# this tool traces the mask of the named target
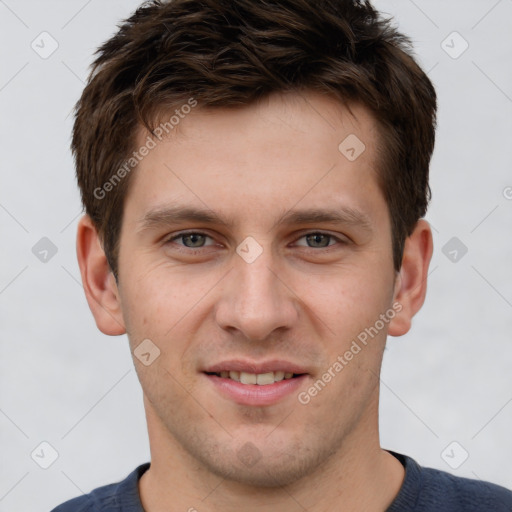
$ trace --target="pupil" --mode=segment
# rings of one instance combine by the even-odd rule
[[[204,238],[202,235],[196,234],[188,234],[190,235],[185,235],[183,238],[185,245],[189,247],[200,247],[202,246],[204,242]]]
[[[308,244],[309,244],[316,247],[324,247],[328,246],[329,242],[329,236],[317,233],[317,234],[308,235]]]

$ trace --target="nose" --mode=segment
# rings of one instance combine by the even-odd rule
[[[229,273],[228,280],[222,288],[222,295],[217,304],[215,312],[217,324],[225,330],[239,333],[249,341],[262,341],[272,336],[277,331],[289,329],[294,325],[298,316],[298,300],[292,290],[291,283],[286,283],[286,277],[280,272],[269,250],[265,250],[255,261],[249,263],[237,255],[233,255],[235,268]]]

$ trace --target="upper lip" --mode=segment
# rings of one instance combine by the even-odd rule
[[[239,359],[234,359],[232,360],[226,360],[210,366],[202,371],[212,373],[218,373],[222,371],[236,371],[254,374],[260,374],[272,372],[281,371],[297,374],[309,373],[302,366],[285,360],[271,360],[259,362]]]

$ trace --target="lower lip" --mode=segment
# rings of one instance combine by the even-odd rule
[[[297,391],[303,384],[308,376],[307,373],[294,378],[282,380],[273,384],[263,385],[243,384],[229,378],[224,378],[214,375],[203,373],[209,380],[219,391],[223,395],[240,405],[259,406],[271,405],[276,403],[285,397]]]

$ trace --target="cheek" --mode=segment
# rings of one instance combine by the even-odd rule
[[[120,289],[123,313],[132,352],[144,339],[150,339],[160,350],[158,362],[170,371],[184,373],[184,366],[188,364],[185,354],[190,343],[204,319],[206,301],[201,300],[212,286],[209,279],[191,279],[185,272],[159,265],[139,275],[132,273],[125,286]],[[165,374],[158,378],[165,378]],[[188,367],[188,372],[192,373]]]
[[[316,279],[314,286],[310,283],[303,288],[302,296],[307,297],[305,303],[310,305],[321,320],[337,334],[347,333],[353,334],[354,329],[361,329],[374,324],[381,314],[387,310],[392,297],[393,285],[392,280],[383,272],[373,271],[369,267],[362,268],[350,267],[320,279]]]
[[[176,310],[176,299],[165,288],[147,276],[145,279],[133,280],[120,290],[121,302],[124,319],[132,352],[144,339],[150,339],[161,350],[165,350],[164,336],[172,327],[175,322],[172,312]]]
[[[172,273],[161,264],[153,264],[144,260],[132,262],[131,266],[124,274],[123,285],[120,290],[123,310],[128,317],[133,327],[141,327],[146,325],[153,329],[165,321],[168,325],[172,322],[173,317],[178,315],[184,304],[188,304],[189,289],[182,283],[183,279],[175,273],[171,278]]]
[[[165,403],[168,408],[179,409],[183,401],[190,398],[189,394],[194,387],[193,371],[183,372],[183,355],[189,342],[188,331],[184,330],[187,325],[186,318],[191,309],[189,302],[197,302],[190,294],[182,293],[179,287],[162,286],[162,280],[154,273],[138,281],[134,279],[131,288],[124,289],[123,299],[123,308],[131,351],[138,376],[147,397],[153,404]],[[156,349],[150,345],[151,358],[157,350],[158,356],[147,366],[137,356],[137,348],[143,341],[150,339]]]

